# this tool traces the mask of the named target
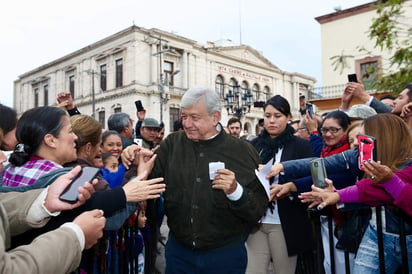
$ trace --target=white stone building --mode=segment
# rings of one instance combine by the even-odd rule
[[[134,101],[140,99],[147,112],[146,116],[165,121],[166,134],[172,130],[173,121],[179,117],[180,98],[190,86],[207,86],[213,88],[220,93],[223,105],[228,94],[234,94],[236,90],[242,95],[249,94],[248,101],[264,100],[276,94],[286,97],[291,104],[293,112],[297,113],[299,92],[304,94],[313,88],[316,79],[297,73],[290,73],[280,70],[257,51],[246,45],[235,45],[229,41],[224,40],[213,43],[209,42],[204,46],[199,45],[196,41],[157,29],[148,29],[132,26],[106,38],[23,74],[14,82],[14,107],[19,114],[34,106],[55,105],[57,92],[70,91],[79,110],[85,114],[93,114],[106,128],[107,118],[113,113],[119,111],[129,113],[134,120],[136,111]],[[255,108],[252,103],[251,111],[241,116],[245,131],[256,136],[257,120],[263,117],[261,108]],[[224,125],[232,115],[222,110],[222,121]]]
[[[368,82],[373,81],[376,74],[389,72],[389,58],[394,52],[383,51],[379,48],[375,47],[375,41],[368,38],[369,30],[374,18],[378,17],[376,10],[373,6],[378,1],[374,1],[369,3],[343,10],[338,10],[332,13],[320,16],[315,18],[319,23],[321,28],[322,50],[322,85],[326,87],[330,86],[343,85],[347,83],[347,74],[356,73],[358,77],[366,86]],[[412,31],[410,28],[412,20],[412,1],[408,0],[403,2],[404,14],[398,20],[401,22],[398,27],[404,28],[404,34],[399,33],[401,38],[406,33]],[[342,69],[334,70],[333,60],[332,58],[338,56],[345,56],[346,66]]]

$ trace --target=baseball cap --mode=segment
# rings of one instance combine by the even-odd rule
[[[146,127],[159,128],[160,126],[159,122],[155,119],[153,118],[145,118],[143,121],[141,128]]]
[[[362,119],[362,120],[377,114],[377,112],[371,107],[367,105],[363,104],[356,104],[351,107],[347,113],[350,118],[354,120],[357,119]]]

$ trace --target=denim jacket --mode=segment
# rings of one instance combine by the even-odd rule
[[[351,149],[340,153],[324,158],[325,166],[327,173],[330,174],[346,172],[350,172],[356,177],[360,171],[358,167],[358,149]],[[284,169],[282,175],[285,180],[291,180],[311,175],[310,169],[309,162],[317,158],[313,157],[303,159],[293,160],[282,162]]]

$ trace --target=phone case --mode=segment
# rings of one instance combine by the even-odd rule
[[[364,161],[367,161],[372,160],[376,161],[376,140],[374,137],[362,134],[358,134],[357,138],[358,140],[359,155],[358,158],[358,165],[360,170],[364,170],[363,165]]]
[[[138,100],[134,102],[136,103],[135,104],[137,111],[141,111],[145,109],[143,107],[141,101],[142,100]]]
[[[62,193],[59,198],[64,201],[71,202],[73,203],[77,201],[77,197],[79,193],[78,190],[77,192],[78,187],[83,186],[85,182],[90,182],[96,177],[99,172],[99,168],[89,167],[83,167],[81,171],[79,173],[72,181]]]
[[[311,118],[313,118],[314,114],[313,105],[310,103],[306,103],[306,108],[308,111]]]
[[[351,82],[358,82],[357,79],[357,75],[355,74],[348,74],[348,81]]]
[[[318,187],[323,188],[327,187],[328,185],[325,180],[327,177],[326,171],[323,158],[317,158],[319,159],[312,160],[310,163],[310,167],[313,183],[314,185]]]

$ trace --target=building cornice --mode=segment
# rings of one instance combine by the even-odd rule
[[[328,14],[317,17],[315,17],[315,21],[316,20],[321,24],[323,24],[341,19],[363,13],[368,12],[375,9],[373,6],[377,4],[377,0],[372,2],[368,3],[354,7],[348,9],[342,10]]]

